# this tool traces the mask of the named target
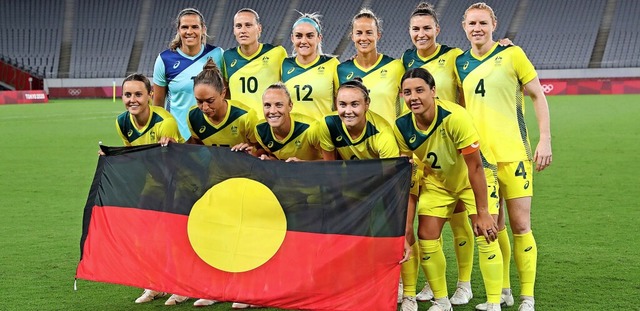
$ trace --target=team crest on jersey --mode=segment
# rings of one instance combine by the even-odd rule
[[[445,65],[446,61],[445,59],[440,59],[438,62],[439,66],[442,67]]]
[[[320,74],[324,74],[325,68],[324,66],[319,66],[318,69],[318,73]]]
[[[231,62],[230,67],[234,67],[237,63],[237,59],[235,59]]]
[[[502,58],[501,56],[497,56],[495,59],[495,65],[499,66],[500,64],[501,66]]]
[[[440,129],[441,135],[442,137],[446,137],[446,130],[445,132],[444,128],[442,128]]]
[[[408,64],[407,67],[411,68],[413,66],[414,62],[413,58]]]
[[[469,63],[470,62],[466,61],[463,66],[463,70],[466,70],[468,68],[469,64]]]
[[[270,58],[268,56],[264,56],[262,59],[263,65],[266,66],[268,65],[269,61]]]
[[[206,130],[206,126],[203,125],[199,130],[199,133],[204,133]]]
[[[290,68],[287,72],[287,74],[290,74],[294,72],[295,70],[295,68]]]
[[[354,73],[352,72],[350,72],[346,77],[347,80],[351,80],[353,77]]]
[[[238,134],[238,127],[234,125],[235,126],[231,126],[231,132],[233,136],[237,136]]]
[[[273,141],[269,141],[269,143],[267,145],[268,148],[272,148],[274,144],[274,142]]]
[[[133,130],[130,129],[127,133],[127,136],[130,137],[133,135]]]
[[[297,149],[300,149],[301,147],[301,142],[300,140],[296,140],[294,143]]]
[[[175,62],[173,66],[173,69],[177,69],[180,65],[180,61],[179,60]]]
[[[151,141],[155,142],[156,140],[156,133],[153,131],[151,131],[150,134]]]
[[[387,76],[388,71],[386,69],[382,69],[380,72],[380,77],[383,79],[385,79]]]

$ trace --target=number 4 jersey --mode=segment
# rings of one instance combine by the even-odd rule
[[[482,142],[488,144],[498,162],[512,162],[532,159],[532,154],[524,117],[525,115],[523,85],[534,79],[537,75],[535,69],[521,48],[516,46],[499,46],[497,42],[483,57],[475,56],[470,49],[456,59],[456,74],[463,89],[466,107],[474,120]]]

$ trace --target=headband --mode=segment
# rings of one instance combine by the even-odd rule
[[[302,23],[308,23],[312,25],[316,30],[319,33],[317,34],[321,34],[321,30],[320,27],[317,22],[312,19],[308,17],[302,17],[296,21],[292,27],[292,29],[296,27],[298,25]]]

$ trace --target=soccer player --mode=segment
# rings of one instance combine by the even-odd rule
[[[344,160],[390,158],[399,156],[399,151],[389,124],[385,119],[369,109],[371,100],[369,92],[365,85],[357,78],[340,85],[336,98],[337,111],[326,116],[319,126],[318,131],[319,140],[324,160],[335,160],[339,157]]]
[[[292,95],[293,107],[293,112],[304,114],[313,118],[319,120],[332,111],[334,96],[337,86],[334,82],[334,77],[339,63],[338,58],[322,54],[322,27],[320,23],[320,15],[315,13],[311,14],[305,13],[300,16],[292,26],[291,40],[294,48],[293,56],[285,59],[282,65],[282,80]]]
[[[399,101],[399,82],[404,70],[401,61],[377,52],[377,42],[381,39],[382,33],[381,20],[370,10],[365,8],[353,17],[351,24],[351,38],[354,43],[357,52],[355,58],[337,65],[336,85],[340,85],[356,77],[360,77],[370,93],[371,99],[370,110],[383,117],[391,125],[404,108]]]
[[[394,131],[401,153],[408,156],[416,156],[425,166],[417,209],[419,217],[418,235],[423,267],[427,273],[427,279],[434,293],[435,300],[429,311],[452,310],[451,303],[448,297],[446,281],[446,262],[439,240],[443,226],[451,216],[458,200],[462,200],[470,213],[479,249],[480,265],[489,302],[488,306],[490,310],[500,310],[500,286],[502,282],[502,262],[500,250],[496,240],[497,232],[496,220],[498,211],[497,204],[489,206],[487,197],[489,193],[480,152],[479,139],[472,120],[468,113],[457,104],[436,98],[435,79],[425,68],[414,68],[406,72],[401,81],[403,97],[411,112],[403,115],[396,120]]]
[[[258,124],[255,128],[255,135],[259,144],[266,153],[261,155],[261,159],[276,159],[289,161],[305,161],[318,160],[322,159],[322,155],[318,147],[318,143],[316,131],[317,121],[308,116],[292,112],[294,105],[286,86],[282,82],[278,82],[268,87],[262,97],[264,116],[265,120]]]
[[[541,171],[551,164],[552,157],[549,110],[547,102],[534,67],[526,56],[522,49],[516,46],[501,47],[491,38],[497,25],[497,19],[492,8],[482,2],[471,5],[465,12],[462,25],[472,48],[456,59],[456,69],[464,94],[464,101],[467,109],[474,119],[482,140],[487,141],[497,160],[500,195],[506,202],[514,241],[513,251],[521,287],[521,302],[519,310],[523,311],[534,310],[534,291],[537,257],[537,246],[531,230],[530,210],[533,191],[533,161],[537,171]],[[524,88],[532,99],[538,123],[540,139],[534,154],[532,151],[524,118]],[[511,289],[503,284],[503,297],[511,298]]]
[[[151,83],[148,78],[143,75],[135,73],[128,76],[124,79],[122,86],[122,100],[127,110],[118,116],[116,120],[116,129],[123,142],[127,146],[135,146],[147,144],[161,143],[165,144],[169,140],[176,142],[185,142],[180,134],[176,121],[171,114],[161,107],[150,106],[152,90]],[[145,289],[142,295],[135,300],[136,303],[145,303],[166,295],[166,293],[149,289]],[[188,297],[181,296],[173,294],[165,303],[165,305],[174,305],[188,299]]]
[[[218,65],[222,66],[222,59],[223,49],[212,45],[206,44],[207,30],[203,16],[197,9],[187,8],[180,11],[175,21],[176,27],[176,36],[170,43],[168,49],[160,53],[156,59],[154,67],[153,82],[154,97],[153,102],[154,106],[166,107],[174,116],[178,123],[181,135],[186,139],[191,136],[187,125],[187,114],[191,106],[195,105],[193,94],[193,82],[192,77],[199,73],[202,67],[209,58],[213,59]]]
[[[242,8],[234,15],[234,34],[239,46],[224,52],[224,63],[222,69],[223,75],[227,83],[231,99],[241,102],[253,109],[257,114],[262,115],[262,107],[261,96],[267,87],[281,79],[281,69],[282,61],[287,57],[286,50],[281,46],[275,46],[258,41],[262,31],[258,13],[249,8]]]
[[[232,147],[240,143],[256,144],[254,128],[257,123],[257,116],[254,110],[236,100],[225,99],[226,89],[220,71],[213,60],[209,60],[198,75],[194,79],[194,94],[197,105],[191,108],[188,115],[188,125],[191,132],[191,137],[187,143],[191,143],[225,147]]]

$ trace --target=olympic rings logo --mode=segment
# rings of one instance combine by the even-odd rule
[[[554,88],[553,84],[544,84],[543,83],[542,88],[545,94],[546,93],[550,93]]]
[[[72,96],[79,96],[81,94],[82,90],[80,89],[68,89],[68,94]]]

